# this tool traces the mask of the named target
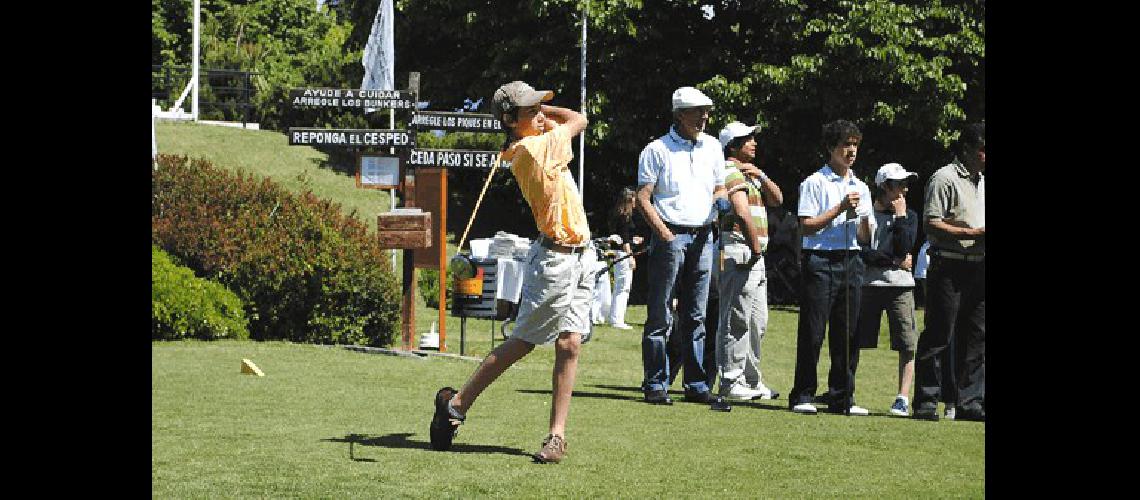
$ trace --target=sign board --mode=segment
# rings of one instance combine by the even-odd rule
[[[349,147],[414,147],[414,134],[407,130],[363,129],[339,129],[301,128],[289,127],[289,145],[327,145]]]
[[[438,248],[424,249],[418,249],[414,251],[414,263],[416,268],[440,269],[442,263],[446,258],[446,242],[441,232],[446,222],[446,203],[447,169],[425,167],[417,170],[416,174],[415,195],[416,206],[432,214],[432,240]]]
[[[500,152],[497,151],[450,150],[428,149],[412,149],[409,154],[408,167],[429,167],[490,169],[493,161]]]
[[[422,129],[481,132],[502,132],[503,128],[500,120],[489,114],[448,112],[415,111],[412,115],[408,127]]]
[[[403,90],[347,89],[312,88],[290,89],[289,101],[293,107],[303,106],[345,108],[415,109],[415,97],[411,91]]]
[[[362,154],[358,156],[357,174],[356,172],[357,187],[376,189],[393,189],[399,187],[400,175],[400,160],[398,156],[382,154]]]

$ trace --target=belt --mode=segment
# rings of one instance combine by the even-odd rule
[[[860,250],[825,250],[803,249],[802,252],[810,255],[814,255],[831,260],[838,260],[850,255],[859,254]]]
[[[682,226],[676,225],[666,222],[665,224],[673,234],[696,234],[711,227],[711,224],[708,224],[700,226]]]
[[[971,254],[965,254],[957,252],[931,248],[929,251],[930,255],[949,259],[970,262],[984,262],[985,258],[984,254],[979,255]]]
[[[540,235],[538,242],[542,247],[552,251],[568,254],[583,254],[588,247],[587,245],[577,246],[570,246],[558,244],[545,235]]]

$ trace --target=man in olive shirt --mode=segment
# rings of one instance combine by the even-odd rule
[[[964,128],[956,145],[956,160],[935,172],[926,186],[923,218],[930,245],[930,263],[927,273],[927,298],[926,327],[920,336],[917,348],[914,418],[938,421],[937,403],[941,397],[941,354],[956,337],[958,349],[965,349],[962,366],[957,366],[958,392],[956,420],[985,421],[984,399],[985,391],[985,196],[984,172],[985,166],[985,123],[974,123]]]

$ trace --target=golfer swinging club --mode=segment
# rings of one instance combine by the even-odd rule
[[[434,397],[435,412],[430,427],[432,449],[447,450],[481,392],[517,361],[531,352],[536,345],[554,343],[556,349],[552,380],[552,401],[548,434],[533,457],[539,463],[558,463],[566,453],[566,424],[581,343],[588,341],[591,332],[590,311],[596,260],[582,200],[568,168],[573,157],[571,140],[587,126],[587,118],[571,109],[541,104],[553,98],[553,91],[538,91],[523,81],[513,81],[498,88],[493,97],[493,111],[508,130],[509,136],[501,154],[502,161],[508,162],[522,194],[533,212],[539,235],[527,254],[517,323],[509,339],[490,352],[458,392],[453,387],[442,387]]]

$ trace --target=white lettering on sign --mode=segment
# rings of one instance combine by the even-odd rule
[[[399,99],[399,91],[393,90],[360,89],[357,95],[362,98],[375,99]]]
[[[340,106],[342,101],[338,98],[305,97],[298,96],[293,101],[293,105],[332,106]]]
[[[312,143],[319,144],[344,144],[348,143],[348,137],[345,133],[329,131],[318,132],[300,131],[294,131],[292,134],[292,142],[298,144],[308,144]]]
[[[411,164],[416,165],[433,165],[435,162],[435,156],[433,151],[426,151],[412,150],[409,159]]]
[[[317,89],[305,88],[303,95],[305,97],[341,97],[341,93],[340,89]]]

